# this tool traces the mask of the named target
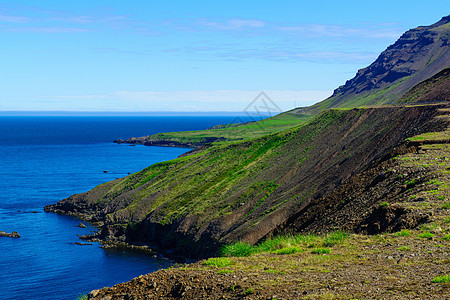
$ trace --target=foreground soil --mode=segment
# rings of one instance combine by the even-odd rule
[[[90,299],[450,299],[450,283],[433,283],[433,279],[439,276],[450,274],[449,243],[445,239],[442,228],[436,226],[434,236],[430,238],[419,237],[425,229],[410,232],[411,236],[397,236],[400,234],[388,234],[373,236],[353,235],[343,243],[332,248],[330,254],[313,254],[310,248],[306,248],[303,252],[287,255],[264,253],[248,257],[234,258],[225,258],[225,266],[216,267],[211,260],[202,261],[182,267],[168,269],[141,276],[130,281],[92,293]]]

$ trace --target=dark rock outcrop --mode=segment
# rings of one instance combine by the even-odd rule
[[[121,139],[112,141],[115,143],[120,144],[124,143],[133,145],[138,144],[148,146],[171,147],[190,148],[196,148],[200,147],[216,142],[225,141],[226,139],[222,137],[206,137],[201,139],[197,141],[182,141],[174,139],[156,138],[153,136],[146,136],[142,137],[137,138],[133,137],[125,140]]]
[[[14,231],[13,231],[10,233],[8,233],[4,231],[0,231],[0,237],[7,237],[16,238],[20,238],[20,234],[18,232]]]
[[[392,45],[382,52],[376,60],[369,66],[358,71],[356,76],[335,90],[331,97],[318,104],[313,106],[313,110],[324,106],[328,108],[355,105],[388,104],[393,103],[406,93],[410,89],[417,84],[429,78],[444,69],[450,67],[450,26],[450,16],[446,16],[436,23],[429,26],[423,26],[407,31]]]

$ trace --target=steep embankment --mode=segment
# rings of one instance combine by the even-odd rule
[[[102,185],[88,192],[72,196],[46,208],[47,211],[79,215],[88,219],[102,222],[101,238],[108,240],[151,243],[187,256],[205,256],[214,253],[221,244],[239,240],[254,243],[283,227],[294,225],[299,215],[313,215],[318,203],[331,196],[337,189],[349,183],[356,175],[369,170],[375,163],[394,155],[395,151],[404,152],[409,150],[404,144],[405,139],[424,132],[440,130],[447,127],[447,121],[440,117],[443,105],[414,107],[390,107],[326,111],[307,124],[279,133],[248,141],[222,146],[214,146],[193,155],[153,165],[138,173]],[[365,203],[364,211],[371,214],[383,198],[380,194]],[[363,227],[365,218],[354,223],[354,229]],[[418,219],[405,227],[417,225],[422,220]],[[314,224],[314,218],[309,218],[308,225]],[[302,229],[305,224],[292,226]]]
[[[331,97],[311,107],[309,111],[319,111],[323,109],[335,107],[352,107],[365,105],[392,104],[402,96],[415,85],[429,78],[444,69],[450,67],[450,16],[442,18],[439,22],[429,26],[423,26],[407,31],[392,45],[382,52],[376,60],[369,66],[358,71],[356,76],[335,90]]]
[[[450,101],[450,68],[446,68],[435,75],[421,82],[412,88],[403,96],[395,103],[419,103],[436,102],[444,100]]]

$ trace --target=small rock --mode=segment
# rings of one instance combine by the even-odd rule
[[[20,236],[18,232],[14,231],[10,233],[6,233],[5,231],[0,231],[0,237],[5,237],[20,238]]]
[[[86,225],[82,223],[80,223],[76,226],[82,228],[86,228]]]
[[[402,264],[406,263],[407,259],[405,257],[401,257],[397,262],[397,264]]]
[[[91,299],[97,296],[100,291],[101,290],[92,290],[88,295],[88,299]]]

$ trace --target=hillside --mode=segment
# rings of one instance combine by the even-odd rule
[[[448,113],[443,105],[412,107],[392,107],[326,111],[308,123],[292,129],[253,140],[231,144],[214,146],[191,155],[167,162],[158,163],[130,176],[101,185],[90,191],[64,199],[55,205],[47,206],[45,210],[78,215],[86,219],[102,222],[100,238],[109,241],[124,241],[130,243],[145,243],[172,250],[183,256],[200,257],[214,254],[220,245],[238,240],[254,243],[290,224],[297,226],[295,221],[301,214],[303,219],[310,216],[316,210],[315,203],[323,203],[337,188],[350,184],[355,176],[374,167],[374,163],[392,156],[396,153],[411,151],[409,147],[404,145],[405,139],[424,132],[441,130],[447,127],[447,119],[438,116]],[[370,214],[385,197],[375,194],[364,206],[364,211]],[[361,230],[366,221],[355,219],[350,230]],[[359,204],[355,201],[349,201],[343,208],[353,211]],[[418,221],[403,227],[416,227],[422,220]],[[308,221],[309,226],[319,226]]]
[[[327,108],[340,107],[354,107],[366,105],[393,104],[414,86],[436,74],[445,68],[450,67],[450,16],[446,16],[436,23],[429,26],[423,26],[407,31],[392,45],[382,52],[376,60],[369,66],[358,71],[357,75],[335,90],[331,97],[311,107],[310,111],[319,111]]]

